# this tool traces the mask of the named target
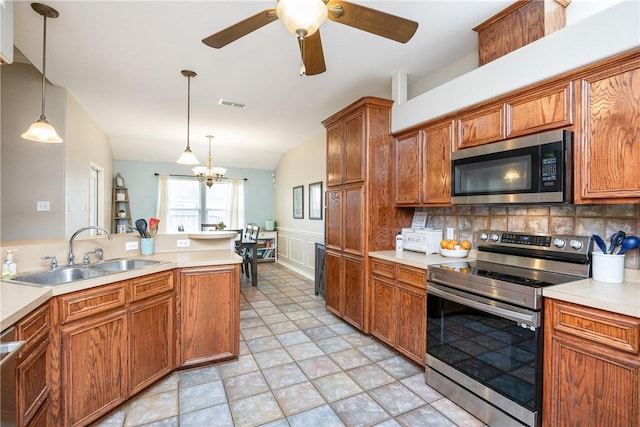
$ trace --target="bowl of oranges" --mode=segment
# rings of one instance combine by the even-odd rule
[[[463,240],[459,242],[457,240],[449,239],[445,239],[440,242],[440,254],[445,257],[456,258],[463,258],[467,257],[472,245],[469,240]]]

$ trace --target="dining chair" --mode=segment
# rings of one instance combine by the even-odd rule
[[[256,282],[252,276],[253,273],[257,274],[257,253],[253,253],[257,250],[257,241],[259,234],[260,227],[256,225],[247,226],[244,239],[245,241],[256,242],[251,246],[245,247],[242,255],[243,259],[243,264],[242,268],[247,278],[251,278],[254,283]]]
[[[201,231],[207,231],[216,230],[216,225],[218,224],[208,223],[201,223]]]

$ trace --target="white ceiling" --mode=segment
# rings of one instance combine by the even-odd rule
[[[514,0],[420,1],[352,1],[359,4],[417,21],[419,26],[415,36],[405,45],[327,20],[321,28],[327,71],[317,76],[299,77],[300,58],[296,39],[276,21],[219,50],[208,47],[201,42],[203,38],[256,13],[275,6],[275,0],[233,1],[44,1],[59,11],[61,17],[47,20],[47,77],[53,84],[66,88],[108,136],[116,159],[174,162],[186,145],[187,123],[187,79],[179,72],[189,68],[199,75],[191,80],[190,138],[192,149],[202,164],[206,162],[207,134],[215,135],[212,147],[215,166],[274,169],[282,153],[324,133],[321,121],[362,96],[391,97],[391,76],[398,71],[405,71],[411,80],[418,80],[477,49],[477,35],[472,28],[511,4]],[[42,59],[42,17],[34,12],[27,1],[14,2],[14,45],[40,70]],[[218,105],[219,98],[247,103],[244,109]]]

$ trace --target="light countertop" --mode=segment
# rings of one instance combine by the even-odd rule
[[[141,276],[177,268],[232,264],[238,264],[243,261],[236,253],[226,250],[209,250],[205,251],[190,251],[157,253],[150,256],[135,256],[130,258],[160,261],[158,264],[124,272],[110,274],[97,278],[78,281],[51,287],[42,287],[30,285],[24,285],[14,282],[4,281],[0,282],[0,331],[9,327],[36,308],[54,296]]]
[[[601,282],[591,279],[580,280],[564,284],[546,287],[542,289],[543,296],[582,305],[589,307],[640,318],[640,270],[625,269],[625,281],[620,284],[614,284]],[[427,269],[429,265],[448,262],[465,261],[471,261],[475,259],[476,253],[473,249],[467,258],[446,258],[436,254],[427,255],[415,252],[407,251],[398,252],[394,251],[382,251],[368,253],[371,257],[421,268]]]

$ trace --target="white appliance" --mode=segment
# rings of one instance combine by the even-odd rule
[[[401,233],[403,237],[403,246],[405,250],[408,250],[428,254],[439,253],[440,243],[443,237],[443,231],[439,229],[426,228],[422,229],[408,228],[403,228]]]

